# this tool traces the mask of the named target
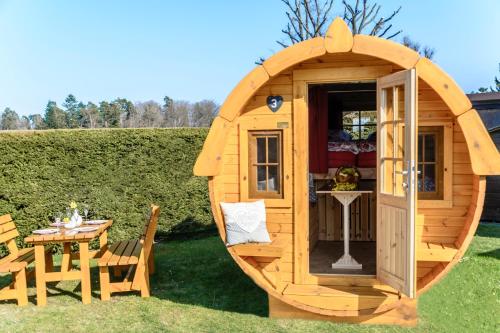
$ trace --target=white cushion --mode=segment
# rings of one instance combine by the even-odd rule
[[[253,202],[227,203],[222,202],[220,203],[224,216],[226,228],[226,235],[227,245],[233,245],[252,242],[267,243],[271,242],[266,225],[266,214],[264,200],[260,200]]]

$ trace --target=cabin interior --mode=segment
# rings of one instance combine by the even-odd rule
[[[376,272],[376,143],[377,114],[376,107],[376,82],[364,82],[360,83],[342,83],[313,85],[309,85],[309,172],[310,191],[309,213],[310,236],[309,269],[311,274],[326,275],[367,275],[374,276]],[[362,269],[345,269],[332,268],[332,264],[342,256],[344,251],[343,232],[343,213],[341,203],[329,194],[317,194],[316,191],[331,190],[333,185],[332,180],[337,170],[340,166],[356,166],[362,175],[357,189],[373,191],[373,193],[363,194],[350,205],[350,254],[362,265]]]
[[[353,275],[376,276],[376,233],[377,139],[377,88],[376,81],[368,82],[342,83],[310,85],[308,93],[309,125],[309,273],[319,275]],[[443,132],[433,127],[420,126],[418,130],[418,200],[443,199]],[[355,166],[361,174],[358,190],[373,192],[361,194],[350,206],[349,250],[353,258],[362,265],[362,269],[344,269],[332,268],[332,263],[336,262],[344,253],[343,209],[339,201],[328,193],[317,194],[316,191],[332,190],[334,174],[340,166]]]

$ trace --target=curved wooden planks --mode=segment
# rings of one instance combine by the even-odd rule
[[[257,66],[241,80],[228,96],[222,106],[219,112],[219,116],[229,121],[232,121],[240,114],[241,110],[258,89],[262,87],[269,79],[269,75],[263,66]]]
[[[199,176],[214,176],[219,174],[222,167],[222,156],[225,144],[230,127],[230,122],[222,117],[218,116],[214,119],[202,149],[196,161],[193,171],[194,175]]]
[[[396,64],[405,69],[409,69],[414,68],[420,58],[419,54],[411,49],[401,44],[377,37],[364,35],[355,35],[352,50],[353,53],[367,55],[379,58]]]
[[[465,137],[469,153],[474,174],[483,176],[490,175],[500,175],[500,154],[497,148],[491,139],[489,134],[475,109],[472,109],[460,115],[457,119],[460,126]]]
[[[458,85],[448,74],[427,58],[422,57],[415,66],[417,70],[418,76],[434,89],[447,105],[455,116],[458,116],[466,112],[472,108],[471,102]]]
[[[272,77],[289,68],[306,60],[324,55],[326,52],[324,38],[322,37],[318,37],[298,43],[282,50],[263,62],[263,66],[269,75]]]
[[[437,283],[445,276],[449,273],[449,272],[462,257],[469,246],[475,233],[481,217],[485,194],[486,186],[486,180],[484,176],[474,176],[473,191],[473,195],[471,204],[469,207],[467,215],[467,220],[463,227],[462,232],[455,243],[458,249],[457,253],[451,262],[437,265],[433,271],[427,274],[423,287],[421,285],[417,292],[417,297],[429,290],[433,285]]]
[[[354,40],[352,33],[343,19],[337,17],[333,22],[328,29],[324,40],[325,44],[325,48],[328,53],[332,53],[349,52],[352,50]]]

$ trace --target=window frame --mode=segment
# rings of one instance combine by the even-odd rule
[[[435,138],[434,161],[427,161],[425,151],[421,152],[422,160],[417,160],[417,165],[424,178],[427,165],[433,165],[435,168],[435,191],[418,191],[418,199],[423,200],[443,200],[444,196],[444,127],[440,126],[419,126],[418,139],[420,144],[420,136],[434,136]],[[425,139],[422,139],[423,147],[418,146],[418,150],[425,149]],[[421,164],[423,168],[420,168]]]
[[[283,145],[283,134],[281,129],[279,130],[251,130],[247,131],[248,135],[249,154],[248,159],[248,176],[249,180],[248,184],[249,188],[249,199],[283,199],[283,183],[282,179],[283,161],[282,155]],[[277,166],[278,186],[278,191],[260,191],[258,188],[258,166],[266,167],[266,188],[270,179],[268,168],[272,166]],[[268,139],[271,137],[277,137],[277,162],[269,162]],[[266,138],[266,143],[265,162],[258,162],[258,149],[257,138]]]
[[[291,173],[292,153],[291,121],[289,117],[262,116],[258,118],[254,117],[242,117],[238,119],[239,132],[238,130],[239,140],[239,183],[240,201],[244,202],[249,201],[264,200],[266,207],[292,207],[292,190],[293,178]],[[251,133],[256,131],[269,132],[274,132],[281,131],[281,174],[280,181],[282,193],[279,197],[259,196],[252,195],[250,188],[251,175],[250,174],[251,155],[249,138]]]
[[[436,151],[437,155],[440,149],[442,151],[441,172],[437,172],[442,174],[442,179],[437,181],[437,185],[441,183],[442,198],[436,198],[431,195],[422,195],[423,192],[417,192],[418,206],[420,208],[451,208],[453,204],[452,190],[453,186],[453,122],[441,122],[420,120],[419,123],[417,136],[420,135],[421,131],[425,133],[436,133],[441,130],[442,134],[442,147],[437,147]],[[417,161],[417,167],[421,162]],[[432,129],[433,127],[439,128],[441,129]],[[417,150],[421,149],[417,146]],[[437,142],[438,146],[441,143]]]
[[[354,135],[352,141],[360,141],[367,140],[367,138],[362,139],[361,134],[361,128],[364,126],[369,127],[373,127],[373,131],[372,133],[377,131],[377,121],[378,113],[376,109],[374,110],[358,110],[346,111],[342,111],[342,120],[341,122],[342,130],[347,132],[345,127],[349,127],[353,129],[352,133],[354,133],[354,128],[358,128],[359,132],[359,138],[355,140]],[[352,124],[345,124],[344,121],[344,114],[347,113],[351,113],[349,112],[353,112],[357,113],[358,118],[357,119],[361,120],[361,113],[364,112],[374,112],[376,117],[375,122],[372,124],[362,124],[360,123],[355,125],[354,123]]]

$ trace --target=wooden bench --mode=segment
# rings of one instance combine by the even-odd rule
[[[430,242],[421,242],[417,247],[417,261],[440,262],[450,262],[454,258],[458,251],[457,247],[454,244]]]
[[[417,261],[436,262],[451,262],[457,253],[458,249],[456,245],[452,243],[430,242],[422,241],[421,237],[417,237],[417,244],[416,249]],[[417,214],[417,226],[423,226],[425,217],[423,214]]]
[[[154,237],[157,227],[160,210],[158,206],[152,205],[149,219],[144,227],[141,237],[137,240],[122,241],[115,243],[109,247],[98,261],[100,277],[101,295],[101,300],[105,301],[110,299],[111,293],[134,291],[140,291],[142,297],[150,297],[149,275],[154,272],[154,264],[153,245]],[[114,267],[115,272],[121,272],[122,269],[126,269],[126,274],[124,280],[117,282],[110,282],[109,268]]]
[[[285,287],[281,280],[280,271],[281,258],[283,257],[285,248],[285,242],[277,237],[272,243],[251,243],[234,245],[229,247],[228,249],[238,256],[247,260],[251,265],[260,270],[265,279],[273,285],[279,293],[281,292]],[[272,265],[274,265],[273,275],[265,269],[262,269],[259,265],[253,258],[257,258],[258,257],[273,258]]]
[[[18,249],[15,239],[20,235],[10,215],[0,216],[0,243],[5,244],[9,252],[9,254],[0,260],[0,273],[12,274],[12,283],[7,286],[0,289],[0,300],[17,300],[18,306],[24,306],[28,304],[27,287],[27,280],[34,276],[34,270],[28,271],[26,267],[35,260],[34,248],[30,248]],[[51,253],[46,251],[46,266],[53,266]]]

